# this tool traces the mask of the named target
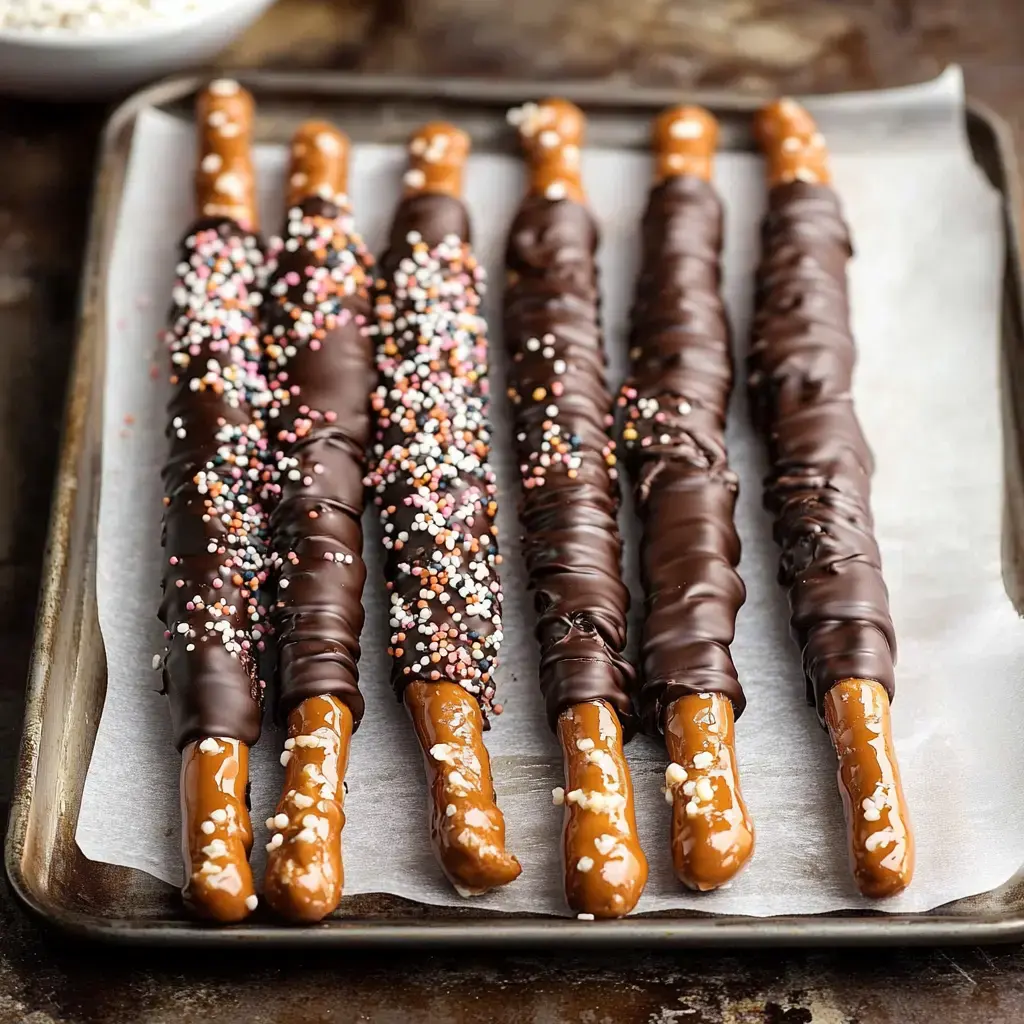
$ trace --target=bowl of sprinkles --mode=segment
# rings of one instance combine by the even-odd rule
[[[269,7],[274,0],[3,0],[0,4],[0,93],[64,100],[107,97],[186,68],[204,64],[224,49]]]

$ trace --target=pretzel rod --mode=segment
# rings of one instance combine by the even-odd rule
[[[404,197],[396,212],[376,296],[378,386],[372,403],[378,417],[373,469],[367,478],[381,512],[391,606],[392,684],[408,710],[425,757],[433,848],[446,875],[461,894],[472,895],[516,879],[522,868],[505,848],[504,819],[495,802],[488,755],[482,739],[488,713],[502,711],[495,699],[494,673],[502,637],[500,584],[497,571],[495,478],[489,464],[488,390],[486,325],[479,312],[484,276],[470,250],[468,214],[459,196],[462,170],[469,151],[469,137],[449,124],[431,122],[412,136]]]
[[[554,792],[566,808],[563,841],[567,901],[576,912],[597,917],[620,917],[634,908],[646,882],[647,864],[637,838],[630,773],[622,751],[623,731],[632,731],[632,671],[623,656],[629,598],[620,573],[621,544],[616,521],[618,502],[614,445],[609,435],[613,402],[604,380],[605,358],[598,313],[599,299],[595,258],[598,230],[586,205],[579,170],[579,150],[585,126],[581,110],[563,100],[549,100],[510,112],[510,121],[518,127],[528,166],[529,189],[511,228],[507,253],[508,279],[504,307],[505,337],[512,360],[509,392],[515,416],[515,439],[523,481],[520,503],[525,555],[538,614],[536,633],[541,649],[540,682],[550,722],[562,745],[567,789]]]
[[[913,874],[914,843],[891,735],[890,704],[894,691],[895,636],[868,502],[873,461],[853,408],[850,388],[856,352],[849,324],[845,266],[852,250],[836,193],[829,186],[826,145],[806,112],[788,99],[761,110],[755,127],[768,164],[769,210],[765,220],[752,345],[748,357],[749,385],[754,416],[768,440],[772,470],[766,481],[765,505],[775,515],[775,536],[782,549],[779,578],[789,589],[792,632],[801,645],[809,698],[827,726],[839,759],[838,780],[846,812],[854,875],[861,892],[870,897],[889,897],[907,887]]]
[[[259,591],[266,578],[266,517],[257,492],[263,459],[263,405],[267,386],[259,368],[258,288],[262,257],[259,241],[248,230],[256,222],[249,146],[253,108],[252,97],[231,80],[214,81],[197,99],[199,159],[195,182],[198,219],[183,241],[166,341],[170,352],[172,395],[168,408],[169,456],[162,473],[165,490],[164,546],[167,556],[161,617],[167,629],[162,678],[170,702],[176,746],[181,750],[182,845],[186,871],[185,898],[198,915],[221,921],[239,921],[255,908],[257,901],[247,858],[252,838],[246,802],[248,747],[259,738],[263,682],[257,677],[263,630]]]
[[[279,687],[278,715],[288,721],[285,786],[272,818],[264,892],[273,909],[292,920],[317,921],[336,908],[342,893],[343,782],[352,730],[358,726],[364,707],[358,686],[359,636],[365,619],[361,599],[366,573],[361,556],[364,456],[370,433],[369,394],[373,385],[373,347],[366,333],[370,310],[371,258],[354,228],[345,192],[347,175],[348,138],[329,125],[311,121],[298,129],[291,146],[290,205],[283,234],[269,245],[264,345],[271,393],[270,434],[276,460],[269,484],[270,523],[278,592],[270,614],[277,639]]]
[[[690,888],[708,891],[731,880],[753,853],[754,832],[741,794],[733,736],[734,715],[742,712],[745,701],[729,649],[746,590],[736,570],[741,548],[733,519],[738,483],[728,463],[724,428],[733,379],[730,332],[721,293],[722,205],[710,181],[718,125],[708,112],[691,106],[666,110],[654,125],[655,181],[643,222],[643,261],[634,304],[630,342],[631,376],[618,400],[626,409],[622,438],[635,485],[636,508],[643,525],[640,561],[647,605],[640,651],[644,677],[639,707],[650,734],[664,733],[671,761],[666,772],[666,796],[673,804],[671,847],[677,877]]]

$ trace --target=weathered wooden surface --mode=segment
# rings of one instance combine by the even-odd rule
[[[189,957],[68,948],[46,938],[15,906],[0,890],[0,1024],[153,1024],[215,1021],[278,1022],[365,1021],[451,1024],[620,1024],[915,1024],[920,1021],[1013,1023],[1024,1020],[1024,951],[1012,949],[871,953],[627,956],[609,958],[537,957],[401,957],[397,966],[378,955],[280,959]],[[383,0],[285,0],[232,51],[232,64],[359,67],[376,70],[544,76],[612,75],[628,80],[762,92],[884,86],[925,79],[953,59],[965,65],[970,92],[1005,115],[1024,139],[1024,6],[1017,0],[699,0]],[[0,101],[0,477],[6,484],[0,492],[0,815],[5,815],[16,747],[62,391],[72,336],[74,304],[96,136],[104,111],[94,108],[44,106]]]

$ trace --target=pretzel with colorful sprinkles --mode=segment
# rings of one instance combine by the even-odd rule
[[[248,748],[259,739],[263,688],[258,665],[265,626],[260,594],[266,579],[267,524],[259,493],[265,446],[263,411],[267,389],[260,367],[259,290],[263,251],[254,233],[256,216],[250,144],[253,98],[232,80],[211,82],[196,103],[200,154],[194,187],[199,218],[183,240],[166,340],[170,357],[172,393],[168,408],[169,455],[163,471],[165,513],[163,535],[166,562],[161,617],[166,626],[163,677],[171,708],[175,742],[181,752],[182,844],[186,870],[185,901],[198,915],[224,922],[241,920],[257,906],[248,856],[253,839],[247,806]]]
[[[271,830],[264,887],[267,902],[284,917],[300,921],[318,921],[337,907],[344,886],[341,847],[345,774],[351,738],[365,707],[358,686],[359,637],[365,619],[361,597],[367,571],[361,557],[365,454],[370,435],[369,397],[374,381],[372,342],[367,335],[373,262],[354,227],[346,193],[348,137],[322,121],[301,125],[291,144],[288,210],[284,232],[268,246],[268,276],[264,305],[264,346],[271,403],[268,412],[270,443],[275,457],[267,488],[277,597],[269,608],[278,654],[278,717],[287,720],[288,732],[282,759],[286,772],[281,798],[266,827]]]
[[[623,752],[624,734],[635,726],[632,710],[633,671],[623,656],[629,595],[621,577],[616,456],[611,436],[613,399],[606,385],[595,254],[599,230],[586,204],[580,173],[580,147],[585,129],[582,111],[564,100],[552,99],[511,111],[508,119],[518,130],[528,164],[529,188],[509,232],[503,333],[512,360],[509,391],[522,484],[519,506],[525,555],[538,616],[536,632],[541,652],[540,683],[552,729],[557,733],[563,751],[565,787],[554,790],[554,799],[565,806],[563,845],[566,897],[571,908],[585,917],[621,917],[635,908],[647,879],[647,863],[637,837],[631,777]]]
[[[486,325],[479,311],[484,277],[470,249],[468,213],[460,198],[462,171],[470,148],[467,135],[447,123],[430,123],[411,138],[404,196],[393,219],[389,248],[382,259],[375,304],[378,384],[372,403],[377,416],[372,468],[367,478],[380,511],[389,591],[393,687],[409,712],[422,749],[428,780],[431,836],[442,870],[460,893],[471,896],[514,880],[522,869],[505,847],[505,823],[495,800],[488,753],[482,738],[488,713],[499,714],[494,677],[502,636],[501,597],[495,524],[496,485],[489,461],[488,390]]]
[[[806,110],[785,98],[761,110],[754,126],[766,159],[769,202],[762,229],[762,253],[757,275],[755,318],[748,358],[748,382],[754,419],[767,441],[772,466],[765,483],[764,505],[775,515],[774,534],[781,548],[779,579],[788,589],[792,632],[801,647],[808,697],[829,731],[839,762],[838,780],[845,811],[854,877],[863,895],[879,898],[901,892],[911,881],[914,865],[914,842],[891,733],[890,703],[895,690],[895,636],[870,509],[872,457],[855,412],[851,392],[856,347],[850,329],[845,265],[853,252],[837,194],[831,187],[826,144]]]

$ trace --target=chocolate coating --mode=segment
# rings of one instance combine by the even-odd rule
[[[381,511],[391,618],[392,682],[399,699],[409,682],[454,682],[478,698],[486,725],[488,711],[498,712],[493,677],[501,641],[501,599],[495,526],[496,484],[489,462],[488,386],[486,326],[479,312],[484,276],[470,252],[468,216],[460,199],[440,194],[414,194],[403,199],[395,214],[388,251],[383,255],[375,303],[379,383],[372,403],[378,418],[373,468],[367,478]]]
[[[370,431],[369,397],[374,383],[372,344],[365,331],[370,311],[368,268],[373,261],[352,229],[349,211],[315,196],[291,209],[284,237],[267,258],[270,274],[264,308],[269,385],[273,397],[268,424],[276,456],[270,525],[279,592],[270,613],[277,640],[279,689],[277,714],[281,719],[308,697],[335,696],[350,708],[357,728],[365,706],[358,687],[359,636],[364,622],[362,595],[366,572],[362,557],[363,474]]]
[[[258,241],[231,220],[209,219],[198,222],[183,240],[166,340],[171,356],[172,395],[168,407],[169,455],[164,467],[165,506],[163,540],[167,558],[160,615],[167,628],[163,678],[171,709],[175,744],[180,748],[203,737],[232,738],[251,745],[260,735],[263,685],[256,669],[263,630],[258,593],[266,577],[266,517],[257,492],[263,461],[263,424],[257,407],[266,388],[259,366],[260,348],[252,298],[262,257]]]
[[[540,682],[552,730],[561,711],[578,703],[602,699],[616,708],[627,730],[634,728],[631,693],[635,675],[623,656],[629,596],[620,573],[621,542],[616,521],[618,498],[613,442],[610,438],[612,399],[605,382],[606,360],[599,320],[599,297],[595,254],[598,241],[597,225],[585,205],[569,200],[555,201],[532,195],[524,199],[511,228],[507,252],[508,279],[504,309],[504,337],[511,359],[509,394],[514,408],[516,449],[523,479],[519,509],[524,535],[524,550],[538,617],[536,633],[541,649]]]
[[[801,647],[809,699],[823,716],[824,695],[839,681],[850,678],[878,681],[893,697],[896,644],[869,505],[872,458],[852,405],[851,384],[856,351],[850,329],[845,266],[853,252],[836,193],[828,186],[795,182],[771,188],[763,232],[763,253],[757,276],[756,313],[748,362],[748,382],[755,421],[767,437],[772,468],[765,482],[764,504],[775,516],[774,535],[781,548],[779,581],[789,588],[792,633]]]
[[[716,693],[729,697],[737,717],[746,704],[730,652],[737,614],[745,598],[745,588],[736,570],[741,549],[733,518],[738,482],[726,459],[725,424],[733,377],[730,331],[719,288],[723,209],[713,186],[695,176],[676,176],[653,188],[643,222],[643,261],[634,304],[630,339],[631,377],[623,389],[626,418],[623,429],[628,464],[634,480],[637,512],[642,521],[641,570],[647,603],[641,647],[643,678],[639,702],[646,729],[654,735],[663,731],[663,712],[674,701],[689,694]]]

